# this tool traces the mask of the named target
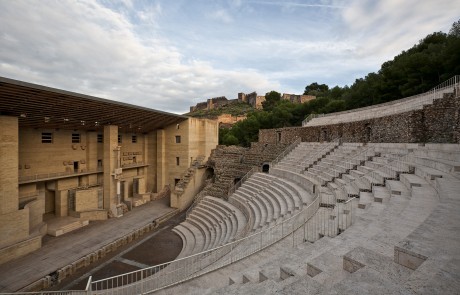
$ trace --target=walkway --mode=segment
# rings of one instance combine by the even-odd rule
[[[167,200],[165,199],[151,202],[139,207],[137,207],[120,218],[103,221],[96,221],[92,222],[87,226],[59,237],[53,237],[45,236],[42,248],[21,258],[0,265],[0,292],[14,292],[71,263],[82,257],[151,222],[155,219],[174,210],[166,205]]]

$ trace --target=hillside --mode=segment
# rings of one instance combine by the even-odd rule
[[[264,110],[259,112],[249,112],[246,120],[241,121],[233,125],[231,129],[220,129],[220,144],[249,146],[251,142],[258,141],[259,129],[265,129],[296,126],[301,126],[302,121],[310,114],[333,113],[382,103],[426,92],[437,85],[454,76],[460,74],[460,20],[454,23],[449,33],[437,32],[428,35],[411,48],[402,52],[392,60],[384,62],[379,71],[367,75],[363,78],[356,79],[352,85],[342,87],[336,86],[331,88],[327,85],[315,82],[306,86],[304,94],[317,96],[314,100],[301,104],[294,104],[288,101],[279,100],[280,95],[275,91],[270,92],[273,98],[264,105]]]
[[[254,110],[250,104],[242,102],[236,102],[226,105],[219,108],[208,110],[199,110],[192,112],[186,113],[185,115],[193,117],[198,118],[217,119],[218,116],[224,114],[229,114],[233,116],[239,116],[246,115]]]

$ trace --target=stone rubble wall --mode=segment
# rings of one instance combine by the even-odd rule
[[[434,100],[433,104],[424,106],[423,109],[411,111],[390,116],[352,122],[342,123],[331,125],[304,127],[293,127],[273,129],[264,129],[259,131],[259,142],[264,143],[289,143],[295,140],[296,137],[300,137],[302,141],[313,142],[329,141],[336,138],[340,137],[346,142],[371,142],[380,143],[384,142],[401,143],[423,143],[427,142],[436,143],[460,143],[460,118],[459,114],[460,106],[460,96],[457,94],[445,94],[443,98]]]
[[[226,199],[229,188],[234,184],[235,180],[241,179],[246,174],[254,167],[262,168],[262,165],[270,162],[276,158],[287,146],[287,144],[272,144],[255,142],[257,143],[252,143],[251,148],[247,148],[236,146],[226,146],[220,145],[212,151],[208,164],[214,169],[214,182],[207,185],[203,190],[208,195]]]

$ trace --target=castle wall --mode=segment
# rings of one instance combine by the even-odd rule
[[[221,125],[232,125],[236,123],[245,119],[246,119],[247,116],[245,115],[237,116],[233,116],[230,114],[221,114],[217,119],[218,124]]]

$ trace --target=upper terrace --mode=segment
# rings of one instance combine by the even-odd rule
[[[451,93],[460,89],[460,76],[457,75],[433,88],[433,89],[425,93],[381,104],[374,105],[356,109],[346,111],[327,114],[312,114],[305,119],[302,123],[303,127],[312,126],[318,126],[352,122],[388,116],[415,110],[422,109],[424,105],[431,105],[435,99],[442,98],[445,93]]]

